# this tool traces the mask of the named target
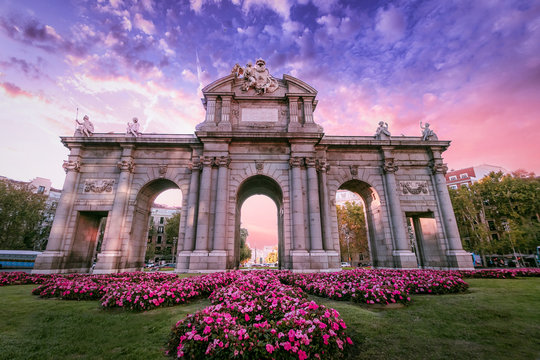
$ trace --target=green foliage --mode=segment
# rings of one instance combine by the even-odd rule
[[[46,196],[39,194],[32,193],[32,189],[29,185],[19,184],[14,184],[8,181],[0,181],[0,248],[5,249],[34,249],[36,243],[40,242],[44,235],[40,226],[44,218]]]
[[[175,238],[179,239],[178,238],[179,234],[180,220],[180,212],[176,212],[172,217],[167,220],[165,227],[165,231],[166,239],[170,239],[171,240]]]
[[[513,176],[500,173],[491,173],[483,179],[467,188],[463,187],[457,190],[451,190],[450,193],[458,225],[462,239],[466,239],[464,246],[467,250],[482,253],[510,253],[516,251],[526,253],[533,253],[536,246],[540,245],[540,179],[533,174],[518,170]],[[491,221],[495,230],[490,230],[488,221]],[[496,233],[498,238],[493,238],[490,233]]]
[[[367,231],[363,206],[353,202],[347,202],[342,206],[336,206],[337,211],[340,247],[343,261],[350,261],[353,253],[362,254],[366,257],[369,257],[369,249],[367,235]]]
[[[251,249],[247,246],[246,242],[248,235],[248,230],[244,228],[240,228],[240,263],[242,263],[250,259],[252,254]]]

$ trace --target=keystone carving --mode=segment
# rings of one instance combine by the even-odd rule
[[[257,173],[258,174],[262,174],[264,168],[264,164],[263,161],[259,160],[257,160],[255,161],[255,165]]]
[[[357,176],[358,174],[358,165],[352,165],[349,167],[350,171],[350,172],[353,177],[353,178]]]
[[[168,165],[166,164],[159,166],[159,171],[158,169],[161,178],[165,177],[166,171],[167,173]]]
[[[97,193],[108,192],[112,192],[115,180],[111,179],[105,179],[107,180],[99,179],[87,179],[89,180],[85,180],[84,188],[84,192],[86,193],[90,192]]]
[[[428,194],[428,185],[426,181],[402,181],[401,183],[400,181],[400,186],[404,195],[410,194],[414,195],[423,194]]]

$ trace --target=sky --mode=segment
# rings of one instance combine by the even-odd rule
[[[88,114],[98,132],[124,132],[127,122],[137,115],[145,133],[191,133],[204,118],[200,88],[229,73],[235,63],[245,64],[262,56],[273,76],[279,78],[284,74],[295,76],[317,89],[319,102],[313,118],[330,135],[373,135],[379,121],[387,122],[392,135],[420,136],[420,121],[429,123],[440,139],[453,141],[443,156],[450,170],[483,164],[499,165],[511,171],[521,168],[540,175],[540,0],[388,1],[290,0],[201,0],[179,1],[129,0],[0,0],[0,175],[26,181],[38,176],[51,179],[54,187],[61,188],[65,175],[61,166],[68,152],[59,141],[59,136],[73,135],[76,119]]]

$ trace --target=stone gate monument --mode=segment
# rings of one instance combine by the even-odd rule
[[[335,199],[338,188],[360,194],[365,204],[371,259],[375,267],[416,268],[472,268],[470,255],[463,251],[444,177],[446,167],[441,156],[451,142],[436,140],[433,131],[422,137],[391,137],[387,125],[381,124],[375,136],[327,136],[314,120],[317,91],[305,82],[286,74],[279,80],[270,75],[263,60],[259,59],[254,66],[235,66],[231,74],[210,84],[203,89],[206,117],[196,128],[195,135],[142,134],[130,124],[127,134],[79,133],[60,139],[71,151],[64,165],[67,175],[46,250],[36,259],[34,273],[90,272],[95,259],[94,274],[140,270],[143,264],[146,247],[150,208],[157,195],[167,189],[180,188],[183,197],[176,266],[176,272],[211,272],[237,268],[239,264],[239,240],[241,209],[245,200],[256,193],[266,195],[276,203],[278,224],[278,255],[280,268],[298,271],[328,271],[341,269]],[[415,253],[411,249],[407,219],[412,219],[417,248]],[[100,224],[104,225],[103,241],[98,248],[97,241]]]

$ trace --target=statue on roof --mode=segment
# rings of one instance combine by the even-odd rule
[[[237,64],[233,67],[232,72],[237,77],[243,77],[244,82],[241,86],[242,91],[247,91],[253,87],[257,94],[262,95],[267,93],[271,93],[278,89],[279,85],[277,80],[271,76],[263,59],[259,58],[256,62],[254,68],[251,62],[249,62],[244,69]]]
[[[377,124],[379,125],[374,136],[377,140],[381,140],[388,139],[390,138],[391,134],[388,128],[389,128],[388,123],[381,121]]]
[[[423,125],[422,127],[422,122],[420,122],[420,126],[422,130],[422,140],[425,141],[438,140],[438,138],[434,131],[431,129],[430,128],[430,124],[426,122],[424,127]]]
[[[76,123],[80,126],[78,126],[77,130],[85,136],[88,137],[92,136],[94,131],[94,127],[92,123],[89,119],[88,115],[83,116],[83,122],[78,121],[77,117],[76,119]]]
[[[140,125],[138,122],[138,118],[136,117],[133,118],[133,123],[129,123],[128,121],[127,125],[126,134],[131,135],[137,137],[141,135],[141,134],[139,131]]]

